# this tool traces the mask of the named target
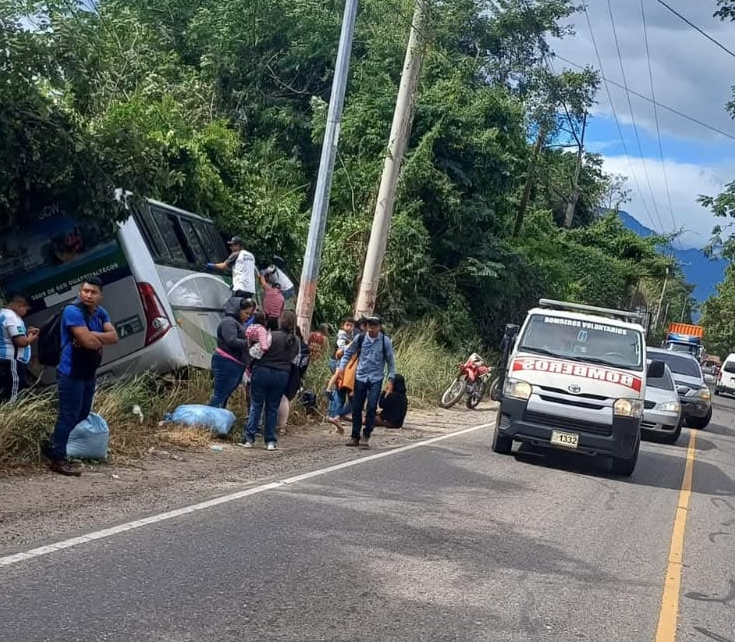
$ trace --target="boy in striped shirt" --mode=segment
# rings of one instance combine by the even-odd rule
[[[23,318],[27,315],[30,309],[30,303],[24,295],[14,294],[8,298],[8,302],[0,311],[0,402],[13,402],[25,386],[26,380],[26,369],[31,357],[31,345],[37,341],[40,331],[36,328],[26,328]]]

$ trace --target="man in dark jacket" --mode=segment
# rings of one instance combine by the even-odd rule
[[[212,398],[209,403],[210,406],[222,408],[226,407],[228,399],[235,391],[242,381],[243,375],[251,357],[248,352],[248,342],[245,335],[244,323],[251,317],[255,310],[255,304],[252,300],[238,297],[233,297],[226,302],[223,308],[224,316],[217,329],[217,347],[212,357],[211,366],[214,383],[214,389]]]

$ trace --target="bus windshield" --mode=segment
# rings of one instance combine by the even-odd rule
[[[641,333],[635,330],[605,323],[584,321],[579,319],[538,314],[534,314],[527,323],[517,350],[559,358],[600,364],[639,371],[643,369],[643,341]]]

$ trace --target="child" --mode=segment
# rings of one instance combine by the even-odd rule
[[[248,340],[249,349],[249,353],[252,359],[260,359],[266,351],[270,348],[272,339],[271,333],[266,327],[266,315],[263,310],[259,310],[253,317],[253,321],[247,328],[245,333]],[[250,368],[248,368],[248,376],[250,373]]]
[[[336,430],[339,434],[343,434],[344,431],[341,425],[341,418],[351,413],[352,402],[348,389],[342,388],[339,374],[336,370],[328,382],[326,389],[327,396],[330,400],[327,416],[327,421],[333,424]]]
[[[338,332],[335,352],[330,359],[330,371],[334,372],[336,371],[336,367],[344,352],[344,351],[353,339],[354,320],[351,316],[346,316],[341,319],[340,328]]]

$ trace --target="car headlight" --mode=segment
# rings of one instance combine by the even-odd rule
[[[527,382],[508,378],[506,380],[504,388],[504,395],[514,398],[524,400],[528,400],[532,393],[532,386]]]
[[[678,401],[669,401],[663,403],[657,404],[655,408],[661,411],[680,412],[681,407]]]
[[[709,388],[705,387],[700,389],[693,389],[686,393],[686,397],[695,397],[704,400],[711,400],[711,394]]]
[[[643,409],[643,402],[639,399],[630,399],[623,398],[616,400],[613,406],[614,415],[625,417],[641,417]]]

